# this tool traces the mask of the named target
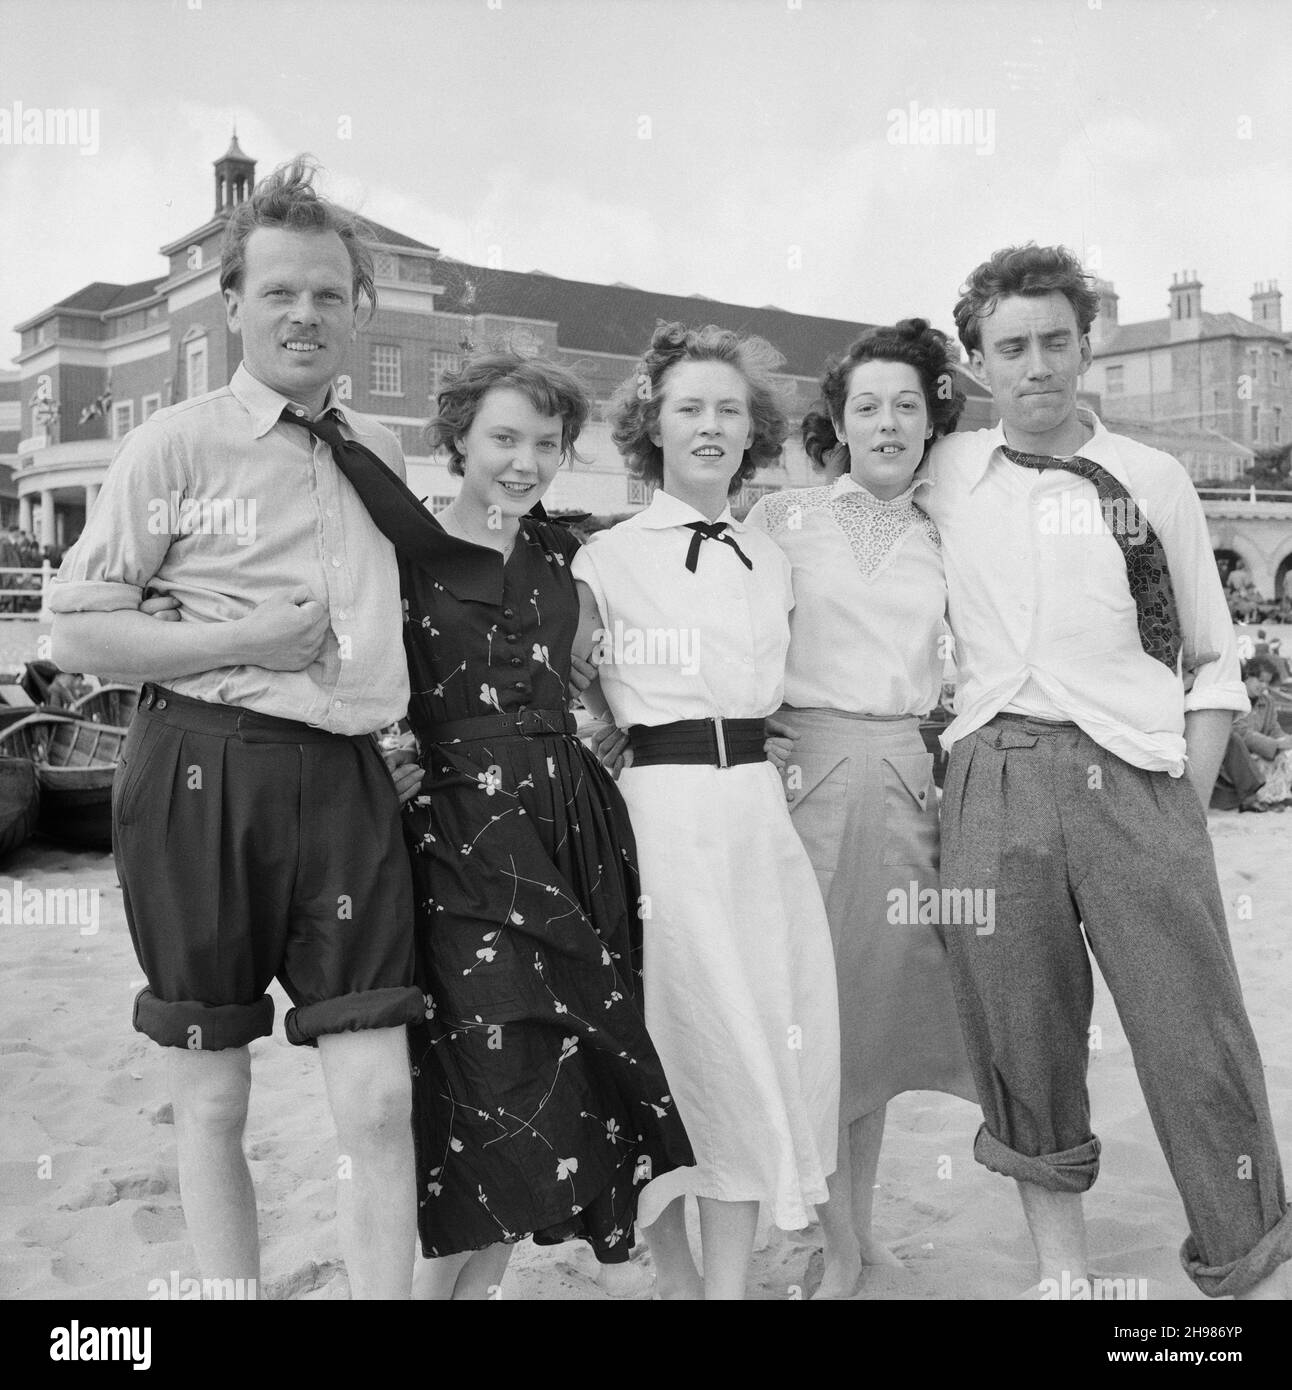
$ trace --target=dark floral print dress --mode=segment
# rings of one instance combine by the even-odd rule
[[[572,735],[512,732],[482,740],[436,741],[436,725],[532,710],[564,711],[579,606],[568,564],[579,542],[558,524],[526,517],[510,557],[450,536],[434,522],[422,554],[400,558],[413,727],[421,743],[427,780],[404,816],[415,881],[419,982],[426,995],[426,1020],[410,1029],[421,1242],[427,1256],[440,1256],[531,1236],[544,1245],[581,1236],[606,1263],[628,1259],[639,1191],[649,1180],[694,1160],[662,1067],[645,1027],[640,990],[641,929],[634,841],[623,800],[596,760]]]

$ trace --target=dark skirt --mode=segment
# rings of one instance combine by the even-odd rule
[[[540,1244],[585,1238],[601,1262],[625,1261],[632,1246],[638,1194],[648,1180],[694,1160],[658,1057],[645,1029],[640,991],[641,928],[634,841],[618,790],[577,738],[512,737],[427,748],[424,792],[406,813],[417,903],[418,980],[426,994],[427,1018],[410,1029],[421,1243],[426,1256],[441,1256],[532,1236]]]

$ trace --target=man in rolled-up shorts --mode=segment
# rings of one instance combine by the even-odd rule
[[[1115,1001],[1157,1135],[1183,1202],[1189,1231],[1180,1255],[1189,1278],[1208,1296],[1287,1297],[1292,1231],[1260,1059],[1230,947],[1205,810],[1235,712],[1249,707],[1201,504],[1184,468],[1170,456],[1108,430],[1076,401],[1080,378],[1092,362],[1088,335],[1099,301],[1079,262],[1065,248],[1028,246],[1001,249],[972,272],[954,314],[962,341],[1002,420],[996,428],[945,437],[932,450],[925,504],[941,533],[959,678],[955,720],[941,739],[950,752],[942,809],[942,885],[994,894],[993,931],[947,929],[953,985],[984,1115],[974,1154],[989,1169],[1016,1179],[1040,1266],[1042,1297],[1091,1297],[1081,1197],[1098,1175],[1100,1144],[1092,1129],[1086,1078],[1092,983],[1087,943]]]
[[[363,444],[403,477],[402,451],[390,431],[339,404],[331,383],[355,335],[360,301],[375,302],[371,258],[355,219],[314,192],[311,167],[300,159],[268,176],[228,219],[220,279],[230,330],[242,337],[243,361],[226,387],[158,411],[128,436],[109,468],[96,506],[51,590],[54,653],[62,667],[146,682],[114,787],[114,845],[129,927],[148,984],[135,1001],[134,1026],[167,1049],[185,1216],[203,1276],[260,1280],[255,1198],[242,1146],[250,1087],[249,1042],[272,1032],[273,1004],[265,989],[276,976],[294,1003],[285,1020],[290,1041],[318,1047],[343,1161],[338,1201],[341,1241],[353,1297],[408,1297],[416,1214],[405,1025],[423,1016],[423,998],[413,984],[412,887],[399,825],[399,797],[373,732],[403,717],[408,695],[395,556],[322,441],[280,418],[284,409],[337,416],[345,436]],[[160,622],[139,607],[150,589],[179,621]]]

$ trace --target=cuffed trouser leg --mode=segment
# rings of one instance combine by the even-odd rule
[[[1089,969],[1075,924],[1080,918],[1118,1010],[1155,1129],[1186,1209],[1190,1235],[1181,1252],[1185,1270],[1210,1295],[1244,1292],[1292,1254],[1282,1175],[1259,1058],[1234,966],[1204,813],[1189,782],[1135,768],[1110,755],[1078,730],[1000,721],[956,745],[944,800],[944,883],[997,890],[995,933],[948,935],[958,1001],[984,1104],[987,1135],[976,1150],[990,1168],[1057,1190],[1083,1190],[1042,1178],[1090,1139],[1073,1126],[1084,1110],[1086,1041],[1076,1024],[1089,1018]],[[1037,1020],[1029,1036],[1026,1014]],[[1079,1069],[1081,1098],[1073,1094]]]

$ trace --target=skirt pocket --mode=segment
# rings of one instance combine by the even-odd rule
[[[936,869],[938,865],[938,824],[933,775],[933,758],[929,753],[891,753],[882,759],[884,793],[885,831],[883,860],[884,864]]]

